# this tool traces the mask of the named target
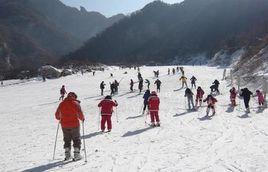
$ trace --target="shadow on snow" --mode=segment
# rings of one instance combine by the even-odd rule
[[[126,118],[127,120],[132,119],[134,119],[139,118],[144,116],[142,115],[137,115],[139,116],[135,116]]]
[[[27,169],[22,172],[40,172],[47,171],[54,168],[68,164],[72,162],[73,161],[65,161],[67,162],[62,161],[59,161],[51,163],[44,165],[40,165],[42,166],[35,167],[28,169]]]
[[[86,135],[83,137],[82,138],[88,139],[94,137],[98,135],[101,135],[103,133],[100,131],[92,133],[91,133],[87,135]]]
[[[142,133],[148,130],[152,129],[152,127],[146,127],[148,128],[141,129],[134,131],[129,131],[122,136],[123,137],[128,137],[137,135]]]

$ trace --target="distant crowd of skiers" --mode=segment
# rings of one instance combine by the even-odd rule
[[[60,100],[63,100],[59,105],[55,114],[56,119],[60,121],[62,128],[64,140],[65,158],[67,161],[71,156],[71,141],[73,141],[74,153],[74,160],[78,160],[81,159],[80,151],[81,147],[79,120],[84,122],[85,118],[80,106],[80,102],[77,98],[77,96],[74,92],[67,93],[63,84],[60,90]],[[206,117],[211,117],[216,114],[215,107],[217,100],[214,96],[220,94],[219,88],[220,82],[216,79],[210,87],[211,91],[204,100],[205,91],[199,86],[196,88],[197,77],[193,76],[191,78],[191,90],[187,84],[187,79],[183,67],[177,67],[177,72],[181,71],[181,77],[178,79],[182,82],[181,88],[185,88],[185,98],[187,98],[188,104],[188,110],[197,110],[201,107],[203,102],[207,103]],[[157,94],[161,89],[162,82],[157,78],[154,83],[156,86],[156,91],[150,91],[150,81],[146,78],[147,89],[143,96],[143,116],[147,110],[147,112],[150,116],[151,122],[150,126],[155,127],[160,126],[159,110],[160,100]],[[101,126],[100,128],[103,133],[106,129],[109,133],[112,129],[112,122],[111,118],[114,111],[114,107],[118,106],[117,101],[112,99],[112,96],[118,93],[119,82],[116,80],[110,84],[111,93],[99,102],[98,106],[100,109],[101,120],[100,122]],[[253,93],[246,88],[237,91],[234,86],[230,91],[230,105],[233,107],[237,106],[236,99],[238,94],[243,98],[246,111],[249,112],[249,102]],[[265,95],[260,90],[256,90],[256,95],[258,99],[258,104],[262,107],[265,103]],[[139,93],[141,93],[143,89],[143,78],[138,67],[138,85]],[[104,95],[105,84],[103,80],[100,85],[101,95]],[[130,92],[134,91],[133,87],[135,83],[131,78],[130,83]],[[159,71],[154,71],[155,77],[159,78]],[[195,102],[194,101],[194,96],[193,89],[196,89]],[[172,71],[174,75],[176,71],[174,67]],[[210,110],[212,110],[212,115],[209,116]],[[170,69],[168,69],[168,75],[170,75]],[[64,99],[66,94],[68,96]]]

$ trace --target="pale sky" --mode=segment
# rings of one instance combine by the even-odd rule
[[[108,17],[115,15],[119,13],[127,14],[131,14],[130,13],[140,9],[150,2],[155,1],[153,0],[60,0],[64,3],[69,6],[80,8],[80,6],[86,7],[85,8],[89,11],[95,11],[99,12]],[[184,0],[163,0],[164,2],[172,4],[174,3],[178,3]]]

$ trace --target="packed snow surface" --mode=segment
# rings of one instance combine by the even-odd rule
[[[140,116],[143,102],[142,94],[138,94],[137,88],[138,84],[135,84],[135,92],[129,93],[129,81],[132,77],[137,82],[137,71],[133,69],[127,69],[121,70],[115,67],[103,72],[96,72],[95,77],[90,73],[78,74],[44,82],[36,80],[0,87],[0,132],[1,136],[0,143],[0,171],[73,171],[106,172],[110,171],[119,172],[148,172],[161,171],[165,172],[194,171],[268,171],[268,114],[266,109],[261,111],[257,110],[257,103],[255,99],[251,100],[251,112],[248,117],[244,118],[244,107],[241,101],[237,100],[239,104],[233,111],[229,106],[229,88],[225,81],[221,81],[220,87],[221,95],[217,96],[218,102],[216,108],[216,114],[211,120],[200,120],[205,114],[206,107],[201,107],[197,112],[187,112],[185,102],[184,89],[178,89],[182,86],[179,80],[180,74],[167,76],[167,69],[172,67],[141,67],[142,78],[151,80],[151,90],[155,90],[153,71],[159,69],[162,88],[160,95],[160,113],[161,127],[152,128],[145,124],[145,120],[149,123],[149,116]],[[59,133],[56,152],[56,159],[52,161],[53,149],[57,126],[54,114],[59,103],[59,91],[62,85],[65,85],[67,92],[72,91],[77,93],[86,118],[85,125],[85,137],[88,163],[82,161],[63,163],[64,155],[62,135],[61,129]],[[118,101],[119,105],[113,116],[113,129],[111,133],[101,134],[98,129],[99,111],[97,104],[104,97],[100,96],[99,83],[104,80],[107,85],[105,94],[109,94],[109,84],[115,79],[120,81],[119,95],[112,97]],[[185,73],[188,79],[194,74],[198,80],[196,84],[203,87],[206,93],[209,93],[209,87],[215,79],[221,80],[223,70],[212,67],[198,66],[185,66]],[[110,73],[114,73],[114,78],[110,78]],[[118,123],[116,117],[116,112],[118,117]],[[83,151],[80,152],[84,156]]]

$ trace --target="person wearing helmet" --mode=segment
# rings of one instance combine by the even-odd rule
[[[249,107],[250,97],[254,94],[252,92],[247,89],[249,88],[243,88],[242,90],[241,88],[241,92],[240,96],[243,97],[244,101],[245,109],[246,107],[246,112],[249,113],[250,111]]]
[[[70,92],[67,96],[59,105],[57,109],[55,114],[55,118],[60,122],[62,128],[63,134],[64,145],[65,153],[65,160],[67,160],[71,158],[71,143],[73,140],[74,154],[74,160],[78,160],[82,158],[80,154],[81,145],[80,132],[80,125],[79,120],[84,121],[85,120],[84,115],[81,109],[80,103],[81,102],[77,100],[77,96],[74,92]]]
[[[259,90],[256,90],[256,94],[258,98],[258,102],[259,106],[263,106],[265,101],[263,93]]]
[[[199,108],[202,104],[202,101],[204,93],[204,91],[200,86],[197,88],[196,99],[196,108],[198,105],[198,101],[199,103]]]
[[[112,128],[112,123],[111,119],[113,111],[113,107],[117,107],[118,105],[117,100],[113,101],[111,96],[106,96],[98,105],[99,108],[101,108],[101,131],[104,132],[105,130],[105,124],[107,123],[108,132],[110,132]]]
[[[150,89],[146,90],[143,96],[144,102],[143,113],[141,114],[144,114],[146,109],[148,106],[148,100],[150,96],[150,90],[148,90]]]
[[[101,93],[102,97],[103,96],[103,92],[105,88],[106,83],[105,85],[104,81],[102,81],[100,85]]]
[[[148,108],[150,113],[151,121],[151,126],[155,127],[156,126],[160,126],[159,111],[160,100],[155,91],[153,91],[150,96],[148,100]]]
[[[182,87],[180,88],[184,88],[185,85],[187,89],[188,85],[187,87],[187,79],[184,75],[180,77],[182,78],[178,79],[181,80],[182,83]]]
[[[211,94],[207,96],[207,98],[202,102],[207,102],[207,109],[206,113],[207,113],[206,115],[208,118],[209,114],[211,108],[212,110],[212,116],[214,116],[216,112],[215,111],[215,105],[217,101],[216,97],[215,99]]]
[[[230,96],[231,106],[233,107],[237,106],[236,101],[237,92],[235,88],[236,87],[232,87],[232,89],[230,91]]]
[[[194,95],[190,88],[188,88],[185,90],[185,94],[184,97],[186,97],[188,102],[188,110],[194,109],[192,110],[196,109],[195,108],[193,100],[193,97]],[[192,108],[191,106],[192,104]]]
[[[158,79],[157,79],[154,84],[156,84],[157,90],[157,92],[160,92],[160,90],[162,82]]]
[[[60,100],[62,100],[62,102],[66,93],[67,95],[66,89],[65,91],[65,86],[63,84],[60,90],[60,95],[61,95],[59,99]]]

